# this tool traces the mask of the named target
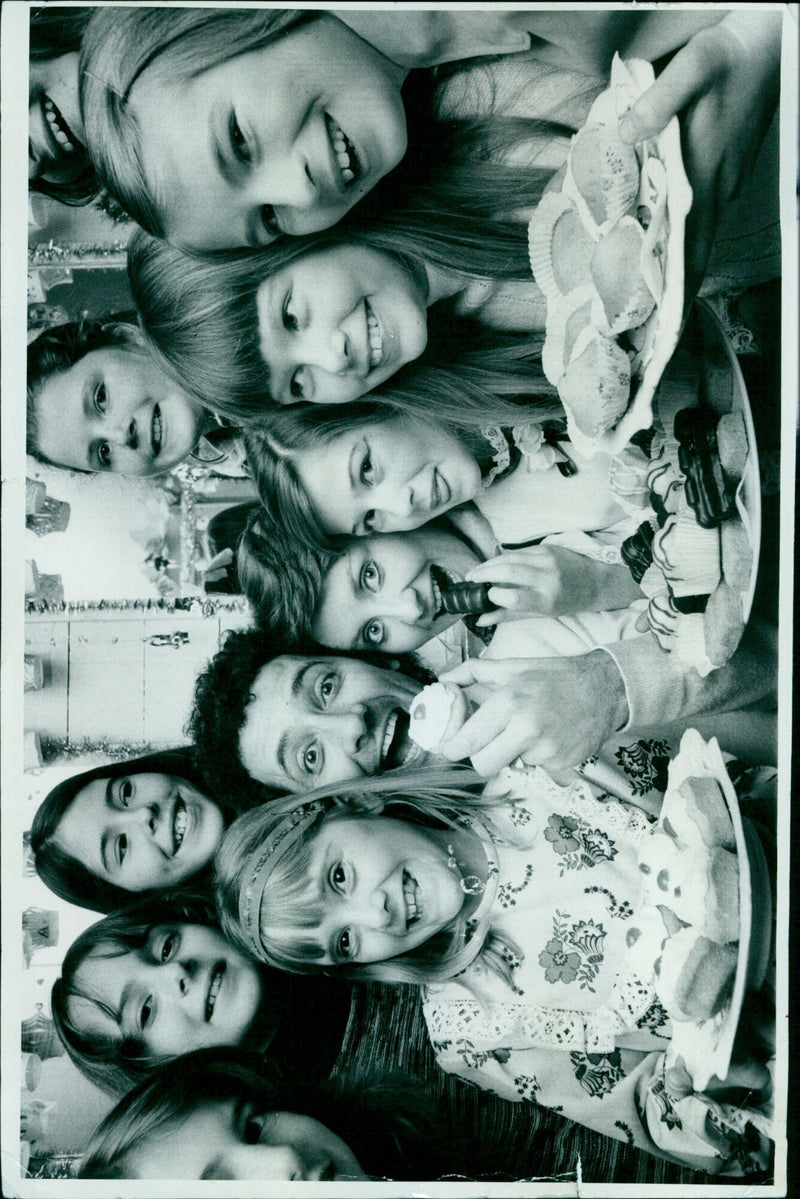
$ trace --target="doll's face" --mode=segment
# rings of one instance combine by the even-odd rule
[[[462,581],[467,571],[477,564],[478,558],[459,538],[442,530],[425,527],[405,533],[375,534],[353,540],[327,571],[311,629],[315,640],[328,647],[352,650],[373,650],[393,654],[413,651],[460,619],[443,611],[440,588],[443,577],[450,582]]]

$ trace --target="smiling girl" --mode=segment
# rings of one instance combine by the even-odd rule
[[[95,198],[100,187],[85,150],[83,126],[78,103],[78,63],[81,40],[91,14],[87,9],[42,9],[31,13],[28,127],[28,173],[29,189],[68,204],[85,204]]]
[[[205,780],[193,765],[190,750],[178,749],[99,767],[73,776],[52,789],[36,811],[29,838],[38,874],[50,889],[69,902],[105,913],[131,902],[136,893],[170,887],[206,873],[225,827],[242,808],[208,798]]]
[[[303,973],[333,970],[355,977],[425,984],[422,1005],[440,1066],[515,1101],[531,1100],[641,1149],[711,1171],[762,1168],[769,1160],[771,1134],[756,1104],[770,1096],[769,1072],[759,1060],[744,1060],[713,1093],[699,1093],[675,1081],[670,1022],[653,985],[664,932],[659,913],[644,900],[638,859],[652,835],[645,813],[595,792],[584,779],[559,788],[540,767],[503,771],[482,798],[463,790],[463,777],[438,794],[419,775],[394,787],[386,782],[309,796],[303,804],[251,812],[237,821],[227,835],[217,860],[217,896],[224,925],[243,950],[282,969]],[[747,1128],[748,1152],[740,1156],[741,1135]]]
[[[282,976],[245,958],[220,931],[209,899],[167,892],[139,902],[89,927],[69,948],[51,997],[53,1020],[72,1060],[91,1081],[111,1094],[121,1094],[161,1065],[194,1048],[241,1045],[268,1052],[270,1057],[318,1077],[326,1075],[344,1034],[350,989],[327,985],[295,988]],[[326,1020],[309,1026],[309,1016],[317,1003],[325,1004]]]
[[[466,531],[476,525],[503,547],[517,546],[552,534],[570,534],[569,546],[595,557],[617,552],[622,539],[634,531],[647,509],[634,506],[638,521],[614,494],[613,460],[601,453],[584,460],[554,422],[497,428],[487,413],[482,432],[469,423],[446,425],[426,415],[415,420],[376,403],[361,402],[336,409],[311,406],[274,413],[261,428],[246,435],[248,458],[265,508],[285,527],[288,536],[313,547],[332,545],[334,539],[417,529],[446,513]],[[647,460],[640,450],[626,450],[627,475],[642,476]],[[644,491],[636,492],[644,506]]]

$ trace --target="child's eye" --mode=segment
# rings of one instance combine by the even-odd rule
[[[363,638],[366,645],[371,647],[375,647],[381,645],[385,639],[385,629],[382,621],[376,618],[368,623],[364,628],[363,633]]]
[[[379,589],[381,581],[381,574],[380,569],[374,560],[368,560],[363,566],[361,573],[361,582],[363,588],[372,592],[376,593]]]
[[[293,398],[297,399],[301,399],[305,398],[305,389],[303,381],[303,371],[300,367],[292,376],[290,382],[289,391]]]
[[[261,206],[260,214],[262,226],[267,234],[271,237],[275,237],[280,235],[281,231],[273,205],[265,204]]]
[[[353,951],[353,940],[350,931],[345,928],[339,935],[336,946],[338,957],[344,960],[349,960]]]
[[[151,994],[144,1002],[140,1010],[139,1019],[141,1029],[145,1030],[152,1020],[154,1008],[153,997]]]
[[[362,483],[366,486],[371,486],[373,482],[374,472],[374,468],[370,452],[367,450],[362,459],[359,475]]]
[[[330,874],[331,884],[335,890],[342,890],[346,884],[346,871],[344,867],[341,863],[337,863],[332,866]]]
[[[103,382],[96,387],[94,398],[95,408],[101,413],[105,413],[108,401],[106,385]]]
[[[376,521],[376,511],[373,509],[369,509],[364,515],[362,522],[362,524],[364,535],[376,531],[377,526]]]
[[[249,163],[251,160],[251,153],[245,137],[239,125],[234,113],[232,113],[230,120],[230,134],[231,142],[235,156],[242,162]]]
[[[285,299],[282,310],[282,322],[285,329],[292,332],[297,332],[299,329],[299,321],[296,314],[291,309],[292,295],[290,292]]]
[[[252,1103],[247,1105],[241,1118],[241,1139],[244,1144],[254,1145],[260,1142],[266,1119],[265,1114],[254,1114]]]
[[[302,768],[306,773],[315,774],[321,769],[322,759],[321,749],[318,743],[314,742],[305,749],[301,756],[301,764]]]
[[[111,469],[112,459],[112,452],[110,444],[106,441],[103,441],[98,444],[97,451],[97,457],[102,468]]]
[[[128,839],[125,834],[121,834],[118,838],[116,847],[117,853],[117,860],[120,867],[123,864],[128,852]]]
[[[178,942],[178,936],[174,931],[169,931],[156,943],[154,955],[155,960],[159,965],[166,964],[174,955]]]
[[[124,779],[121,783],[119,789],[119,800],[121,805],[127,809],[134,794],[134,789],[133,785],[129,779]]]

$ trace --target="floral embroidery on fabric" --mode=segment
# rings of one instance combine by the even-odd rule
[[[456,1051],[466,1066],[470,1069],[481,1069],[491,1058],[502,1062],[507,1061],[510,1054],[509,1050],[483,1051],[476,1050],[473,1041],[467,1038],[460,1038],[456,1043]],[[503,1054],[508,1055],[504,1059]]]
[[[602,894],[607,898],[609,914],[620,919],[629,919],[633,914],[633,908],[630,902],[626,900],[619,902],[608,888],[599,886],[591,886],[583,888],[584,894]]]
[[[628,1124],[621,1120],[614,1121],[615,1126],[623,1132],[628,1145],[633,1146],[634,1144],[634,1136],[632,1130]]]
[[[609,1053],[594,1053],[570,1052],[570,1059],[574,1068],[575,1078],[592,1098],[601,1098],[612,1091],[619,1080],[624,1077],[619,1050],[614,1050]]]
[[[524,891],[529,884],[533,876],[533,864],[527,863],[525,870],[525,875],[521,883],[517,885],[510,883],[504,883],[499,886],[498,890],[497,897],[501,906],[506,909],[515,906],[516,902],[515,896]]]
[[[669,1017],[667,1011],[659,1001],[655,1000],[637,1021],[636,1027],[640,1029],[645,1029],[658,1035],[658,1030],[666,1025]]]
[[[530,823],[532,816],[531,812],[523,806],[517,804],[509,805],[507,814],[509,819],[512,824],[518,827],[522,827]]]
[[[643,795],[654,789],[664,792],[668,786],[667,770],[670,753],[670,746],[665,740],[642,739],[627,746],[620,746],[615,753],[616,760],[630,780],[634,794]]]
[[[539,955],[538,961],[545,971],[545,979],[552,983],[562,982],[568,984],[579,979],[581,988],[594,992],[593,982],[599,972],[600,965],[604,959],[603,946],[606,932],[601,924],[591,920],[581,920],[568,927],[569,914],[556,912],[553,919],[554,936]]]
[[[729,1155],[727,1159],[726,1173],[732,1173],[731,1167],[735,1164],[740,1167],[742,1174],[752,1177],[756,1172],[768,1169],[770,1157],[770,1146],[767,1140],[753,1123],[746,1120],[746,1115],[742,1112],[736,1113],[744,1117],[743,1126],[739,1129],[721,1119],[713,1109],[709,1109],[707,1118],[709,1122],[726,1142],[729,1147]]]
[[[613,860],[617,853],[614,841],[599,828],[592,829],[588,823],[580,818],[552,813],[548,819],[548,826],[544,831],[545,839],[550,842],[554,851],[564,858],[560,874],[563,878],[564,871],[593,867],[600,862]]]
[[[675,1109],[672,1098],[663,1079],[659,1079],[652,1084],[650,1092],[657,1105],[660,1121],[665,1124],[671,1129],[682,1129],[682,1122]]]
[[[541,1088],[535,1076],[531,1076],[522,1075],[514,1078],[514,1085],[517,1092],[523,1100],[532,1103],[538,1103],[537,1096]]]

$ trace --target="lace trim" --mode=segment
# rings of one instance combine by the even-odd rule
[[[595,1012],[545,1008],[536,1005],[440,997],[427,991],[423,995],[423,1009],[431,1041],[439,1053],[446,1046],[468,1045],[470,1051],[506,1048],[540,1048],[602,1053],[614,1051],[617,1036],[636,1027],[636,1022],[653,1002],[654,993],[651,987],[631,972],[617,982],[609,1002]]]
[[[556,783],[543,767],[520,765],[503,769],[497,781],[497,790],[502,792],[503,786],[510,789],[516,800],[551,803],[572,814],[583,817],[590,822],[602,824],[604,830],[615,836],[628,838],[637,843],[650,832],[651,824],[649,818],[642,810],[622,804],[616,799],[599,799],[586,779],[576,778],[563,786]]]

